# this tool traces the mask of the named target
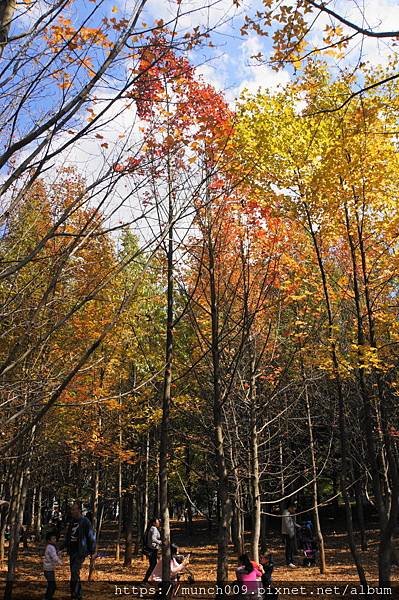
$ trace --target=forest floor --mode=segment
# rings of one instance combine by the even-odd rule
[[[297,588],[301,585],[308,586],[323,586],[327,589],[334,585],[343,586],[358,585],[357,573],[347,546],[346,533],[330,531],[325,536],[327,571],[326,575],[320,575],[318,567],[305,568],[301,566],[303,558],[298,554],[296,569],[287,569],[284,562],[284,548],[280,536],[276,533],[272,534],[268,540],[268,552],[273,553],[275,568],[273,576],[274,585]],[[116,563],[114,556],[115,525],[111,524],[105,527],[100,542],[93,581],[87,584],[89,564],[87,560],[82,570],[82,579],[87,600],[107,600],[123,595],[133,598],[132,583],[141,581],[147,568],[147,558],[134,557],[130,568],[123,567],[123,562]],[[216,563],[217,551],[215,534],[209,533],[205,520],[194,521],[194,534],[189,537],[185,531],[184,523],[172,522],[172,536],[181,553],[191,552],[190,567],[196,582],[214,582],[216,577]],[[18,563],[17,578],[13,595],[14,600],[34,600],[44,597],[45,582],[42,572],[43,544],[31,544],[27,552],[21,552]],[[367,552],[359,552],[370,585],[377,585],[377,546],[376,531],[369,531],[369,548]],[[68,588],[68,570],[66,557],[64,566],[57,570],[58,589],[54,600],[65,600],[69,599]],[[231,548],[231,560],[230,581],[234,581],[235,552]],[[307,598],[305,593],[292,593],[280,594],[280,599],[297,595]],[[393,567],[393,580],[399,584],[399,567]],[[0,575],[0,592],[5,579],[5,566],[3,565]],[[121,594],[118,585],[129,585]],[[327,591],[324,595],[337,596],[340,594]],[[201,594],[204,599],[210,596]]]

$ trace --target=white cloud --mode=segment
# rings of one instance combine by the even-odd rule
[[[212,30],[216,28],[228,27],[230,21],[238,11],[232,0],[183,0],[179,3],[175,0],[148,0],[144,8],[140,21],[145,21],[148,25],[152,25],[155,21],[161,19],[166,23],[175,20],[178,14],[178,20],[176,30],[178,33],[199,26]],[[137,5],[137,0],[114,0],[121,12],[126,14],[131,12]]]
[[[241,43],[239,56],[237,58],[237,73],[240,77],[240,81],[233,91],[236,98],[245,89],[251,92],[255,92],[259,89],[267,89],[272,91],[284,86],[290,81],[290,74],[285,70],[275,71],[268,66],[264,64],[259,63],[252,57],[258,55],[258,53],[264,54],[265,50],[259,37],[255,34],[251,34]]]
[[[345,0],[337,0],[331,8],[349,21],[365,29],[371,29],[375,31],[399,30],[399,0],[366,0],[361,3]],[[344,64],[356,66],[360,59],[369,62],[374,65],[385,65],[390,55],[398,50],[392,47],[392,40],[372,38],[358,34],[351,40],[345,53]],[[337,24],[343,27],[344,34],[353,35],[353,30],[340,23],[327,14],[321,14],[312,29],[312,34],[309,39],[314,46],[322,46],[323,31],[327,25]]]
[[[198,77],[208,84],[214,87],[217,91],[221,92],[225,91],[228,84],[228,73],[226,69],[223,64],[223,60],[215,59],[197,66],[195,70],[196,77]]]

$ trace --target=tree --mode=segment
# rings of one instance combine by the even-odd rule
[[[381,515],[381,466],[384,452],[389,453],[389,442],[383,451],[377,436],[379,418],[376,406],[371,407],[366,373],[380,370],[370,352],[363,327],[363,310],[360,306],[360,293],[357,254],[369,224],[379,221],[380,200],[389,206],[391,194],[392,169],[396,170],[397,159],[393,143],[386,138],[377,136],[372,132],[389,127],[390,116],[386,113],[382,119],[375,107],[376,97],[370,98],[370,106],[365,100],[349,109],[345,117],[317,110],[334,101],[334,95],[341,94],[346,85],[345,81],[330,83],[325,69],[312,67],[300,88],[307,98],[303,116],[295,108],[295,96],[299,88],[291,87],[293,95],[289,100],[289,93],[275,97],[258,95],[255,103],[253,98],[243,105],[242,135],[247,156],[255,151],[257,171],[254,175],[258,182],[260,178],[279,189],[290,193],[277,192],[276,205],[299,220],[307,231],[313,244],[328,317],[328,338],[331,351],[331,364],[328,368],[335,378],[340,409],[341,445],[343,477],[343,493],[347,508],[348,528],[351,532],[349,502],[345,491],[350,475],[350,451],[345,414],[348,410],[344,394],[344,381],[351,380],[352,373],[358,373],[357,390],[362,399],[364,410],[362,426],[367,444],[368,467],[372,475],[375,502],[380,514],[381,530],[380,565],[380,581],[388,582],[389,558],[388,542],[390,517]],[[337,315],[341,311],[342,291],[352,289],[351,296],[356,317],[345,333],[350,335],[354,327],[357,334],[355,345],[357,356],[347,350],[338,337]],[[337,286],[333,269],[338,258],[348,268],[352,262],[352,277],[348,280],[343,274]],[[351,195],[350,203],[357,215],[357,240],[355,245],[349,218],[347,194]],[[396,498],[396,469],[389,474],[391,492]],[[370,274],[362,272],[365,298],[371,284]],[[352,540],[351,547],[362,580],[364,576]],[[382,160],[378,178],[372,177],[376,162]],[[389,269],[383,276],[386,286],[392,280]],[[371,253],[373,235],[370,230],[368,248]],[[363,252],[363,269],[368,260]],[[328,97],[320,92],[327,89]],[[378,247],[382,241],[374,239]],[[278,113],[278,121],[273,120]]]
[[[366,40],[382,40],[391,47],[393,56],[395,41],[399,34],[398,31],[381,29],[380,24],[371,26],[366,3],[361,9],[356,2],[352,1],[338,7],[328,2],[320,2],[316,0],[297,0],[293,3],[279,2],[272,0],[264,0],[262,9],[257,11],[255,16],[250,14],[245,16],[241,33],[247,36],[249,29],[262,36],[267,36],[273,30],[273,52],[270,63],[277,69],[288,65],[298,69],[310,56],[333,56],[340,65],[349,50],[358,52],[357,67],[349,75],[358,82],[358,89],[346,90],[346,95],[341,96],[333,110],[341,109],[351,100],[367,91],[396,80],[399,76],[397,69],[397,62],[394,57],[389,61],[390,71],[377,75],[372,82],[363,82],[361,77],[357,78],[367,60],[363,55],[363,45]],[[321,43],[313,33],[323,17],[329,20],[324,29]],[[255,59],[261,62],[265,60],[260,52]],[[342,76],[346,73],[344,64],[341,69]]]

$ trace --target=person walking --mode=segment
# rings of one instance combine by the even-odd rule
[[[46,535],[46,546],[43,561],[43,565],[44,575],[47,582],[47,587],[44,600],[52,600],[56,589],[56,582],[55,571],[56,567],[62,564],[62,561],[58,554],[56,544],[56,535],[52,532],[48,532]]]
[[[144,537],[143,549],[143,553],[147,556],[149,561],[149,565],[143,581],[143,583],[147,583],[151,574],[155,568],[157,564],[158,558],[158,552],[162,544],[160,530],[160,522],[158,518],[154,518],[149,521]]]
[[[82,589],[80,577],[80,572],[83,564],[87,556],[91,555],[91,560],[94,561],[96,557],[96,538],[95,533],[89,520],[82,515],[82,508],[80,502],[74,502],[71,508],[71,518],[67,527],[66,536],[62,549],[66,548],[70,563],[70,591],[72,600],[82,600]]]
[[[285,545],[285,551],[286,565],[290,568],[295,568],[294,559],[293,559],[295,548],[295,541],[296,527],[300,527],[296,523],[295,518],[295,514],[296,508],[294,503],[290,502],[287,507],[282,514],[282,534]]]

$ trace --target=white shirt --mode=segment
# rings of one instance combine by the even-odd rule
[[[43,567],[44,571],[54,571],[57,566],[62,564],[62,560],[58,555],[55,547],[51,544],[46,544],[45,554],[43,560]]]
[[[288,537],[293,538],[295,535],[295,518],[288,510],[284,510],[282,514],[282,534],[284,535],[288,535]]]
[[[179,564],[176,559],[172,556],[170,565],[171,577],[172,580],[176,578],[177,574],[181,572],[185,569],[185,564]],[[154,569],[149,578],[149,581],[162,581],[162,558],[160,558],[157,563]]]
[[[160,532],[156,526],[151,526],[147,534],[147,545],[151,548],[158,549],[160,548],[162,543],[161,538]]]

